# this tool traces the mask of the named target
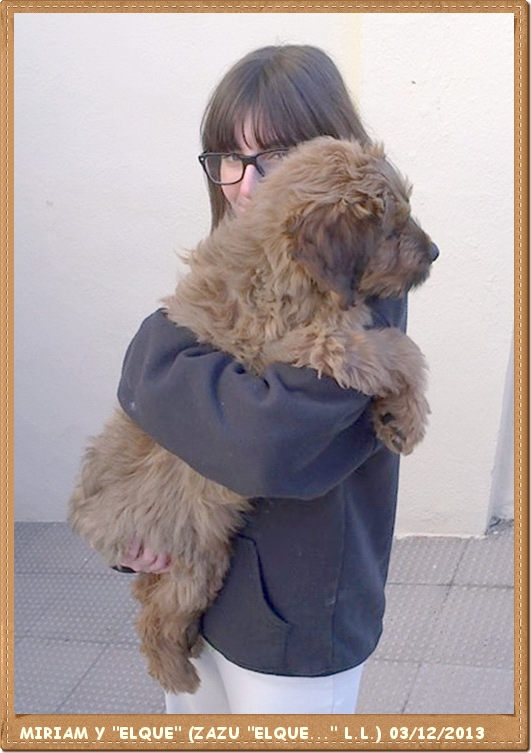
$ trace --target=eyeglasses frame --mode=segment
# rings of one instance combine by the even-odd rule
[[[258,162],[258,158],[265,154],[278,153],[284,153],[289,151],[289,147],[270,149],[261,151],[253,155],[242,155],[237,152],[204,152],[197,157],[209,181],[218,186],[227,185],[235,185],[243,180],[248,165],[253,165],[261,177],[265,177],[266,174]],[[207,157],[214,156],[222,157],[236,155],[242,163],[243,169],[241,177],[237,181],[223,182],[212,179],[207,170],[206,165],[206,161]]]

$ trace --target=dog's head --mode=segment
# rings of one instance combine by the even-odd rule
[[[321,137],[300,145],[266,181],[283,213],[283,233],[288,254],[300,264],[320,288],[335,294],[341,307],[348,308],[361,299],[373,296],[401,296],[427,279],[431,264],[438,255],[437,249],[410,214],[409,195],[412,190],[385,157],[382,146],[361,146],[358,142],[342,141],[328,137]]]

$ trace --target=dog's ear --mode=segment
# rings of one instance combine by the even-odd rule
[[[320,204],[309,208],[302,214],[291,218],[286,224],[285,230],[290,242],[290,253],[305,269],[321,288],[333,291],[339,295],[341,306],[346,309],[355,303],[357,283],[366,266],[371,247],[371,239],[373,235],[371,219],[372,213],[359,205],[352,205],[343,200],[337,203]]]

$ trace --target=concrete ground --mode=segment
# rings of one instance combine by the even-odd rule
[[[388,603],[383,638],[364,670],[358,713],[407,713],[513,714],[513,568],[514,540],[511,526],[503,526],[484,538],[412,537],[395,540],[387,592]],[[136,605],[129,593],[130,577],[105,568],[94,553],[62,523],[16,523],[15,528],[15,713],[164,713],[163,693],[146,673],[132,624]]]

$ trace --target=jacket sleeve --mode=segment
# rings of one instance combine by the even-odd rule
[[[370,417],[370,398],[353,390],[342,389],[329,377],[319,378],[315,371],[279,364],[272,365],[259,377],[250,374],[227,354],[198,343],[190,329],[174,326],[160,309],[145,320],[126,352],[118,394],[119,402],[126,413],[159,444],[180,457],[200,473],[246,497],[288,497],[308,499],[323,495],[365,461],[379,446],[373,432]]]

